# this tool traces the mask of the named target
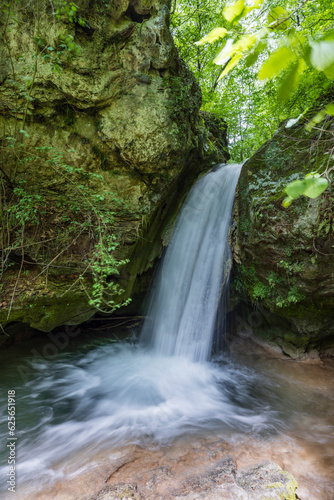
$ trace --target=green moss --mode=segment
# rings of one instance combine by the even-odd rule
[[[93,153],[101,160],[101,165],[100,163],[101,170],[106,171],[110,169],[110,167],[107,156],[103,153],[99,147],[95,145],[93,145],[92,148]]]
[[[270,484],[266,486],[266,489],[271,490],[268,496],[262,496],[263,500],[269,500],[273,498],[273,492],[276,498],[280,498],[280,500],[296,500],[296,490],[298,487],[296,480],[288,473],[282,470],[282,474],[286,474],[288,478],[287,482],[284,484],[279,482]],[[279,495],[279,497],[277,496],[275,495]]]
[[[291,181],[302,178],[307,173],[317,169],[322,172],[328,164],[328,155],[333,147],[333,119],[328,119],[327,129],[310,133],[306,131],[302,122],[287,129],[283,123],[273,139],[264,144],[253,157],[246,162],[240,176],[237,198],[238,209],[237,236],[237,257],[241,264],[238,274],[244,291],[248,296],[251,303],[261,303],[268,311],[268,320],[273,326],[281,317],[280,338],[285,339],[285,331],[294,332],[286,341],[303,347],[316,344],[322,337],[334,334],[333,321],[334,310],[333,306],[334,280],[330,272],[334,241],[333,204],[332,183],[319,199],[313,200],[302,197],[294,202],[288,209],[282,208],[283,188]],[[314,114],[314,110],[310,110],[310,115]],[[332,94],[328,97],[332,100]]]
[[[37,295],[27,298],[22,298],[14,303],[8,316],[9,308],[4,308],[0,310],[0,323],[6,331],[6,324],[13,322],[21,322],[28,323],[31,327],[45,332],[49,332],[57,326],[64,324],[78,324],[90,318],[95,312],[94,308],[88,306],[88,299],[85,293],[81,291],[72,291],[64,294],[62,292],[70,287],[70,282],[58,288],[57,293],[53,292]]]

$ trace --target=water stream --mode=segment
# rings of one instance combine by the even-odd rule
[[[142,450],[164,449],[191,435],[191,442],[215,435],[225,441],[253,439],[258,443],[270,443],[282,437],[294,435],[304,440],[311,425],[315,444],[325,439],[333,447],[333,427],[330,422],[333,401],[324,388],[310,388],[302,383],[303,375],[296,376],[296,380],[290,380],[285,369],[277,370],[274,365],[223,357],[210,358],[218,308],[225,298],[222,283],[227,284],[230,255],[227,239],[235,188],[240,170],[239,165],[221,167],[200,180],[190,193],[175,227],[172,239],[163,261],[152,294],[149,311],[140,340],[115,343],[109,340],[91,341],[75,340],[51,359],[36,356],[34,352],[41,350],[42,340],[30,341],[29,345],[18,346],[0,353],[0,379],[4,381],[0,390],[1,423],[1,440],[5,443],[8,432],[6,425],[6,402],[8,389],[15,389],[17,397],[18,499],[36,498],[39,491],[89,471],[98,461],[97,456],[112,459],[125,447],[138,447]],[[8,450],[2,449],[1,493],[5,499]],[[25,367],[25,380],[21,379],[17,364]],[[78,492],[58,498],[84,498]],[[51,492],[46,498],[56,498]]]
[[[242,165],[235,164],[221,167],[211,172],[197,182],[189,194],[174,228],[173,235],[157,277],[151,299],[147,320],[145,321],[141,338],[144,343],[152,347],[155,353],[170,356],[185,356],[194,361],[203,362],[209,358],[210,354],[219,302],[223,302],[228,286],[229,269],[231,264],[231,253],[228,241],[228,234],[236,186]]]

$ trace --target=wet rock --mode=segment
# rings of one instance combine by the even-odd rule
[[[294,202],[287,209],[282,206],[285,186],[295,179],[302,179],[308,172],[317,171],[322,173],[326,170],[332,152],[334,123],[332,118],[328,117],[321,130],[309,132],[305,130],[305,118],[289,128],[284,121],[274,137],[262,146],[244,165],[239,182],[236,206],[237,231],[234,252],[236,263],[234,285],[241,293],[243,305],[238,312],[239,316],[246,307],[246,316],[253,309],[246,304],[257,303],[256,312],[261,318],[252,327],[255,335],[265,342],[275,342],[287,356],[300,360],[306,359],[312,351],[321,349],[325,341],[328,348],[334,345],[334,280],[333,265],[334,227],[332,223],[333,201],[332,182],[320,197],[312,199],[303,196]],[[310,119],[324,103],[333,99],[333,89],[305,116]],[[331,180],[333,173],[329,171],[328,176]]]
[[[90,500],[119,500],[120,498],[124,500],[143,500],[143,497],[138,493],[136,485],[126,484],[119,484],[119,485],[108,487],[99,492],[97,496],[94,495]]]
[[[264,500],[276,499],[285,500],[296,500],[296,490],[298,486],[293,476],[289,472],[283,471],[275,462],[269,462],[239,473],[237,477],[237,483],[247,492],[248,496],[247,498],[257,500],[259,499]]]
[[[111,2],[80,0],[76,19],[71,23],[65,11],[56,17],[52,15],[52,4],[42,2],[37,10],[34,2],[11,6],[6,39],[0,42],[1,61],[0,120],[1,137],[0,152],[6,192],[3,226],[8,226],[6,215],[13,200],[13,190],[23,185],[27,196],[40,196],[30,208],[34,216],[26,217],[23,240],[28,249],[12,260],[3,277],[3,297],[0,308],[0,322],[3,326],[12,321],[26,322],[36,328],[46,332],[60,324],[78,324],[94,314],[86,292],[91,293],[90,277],[96,242],[96,209],[106,217],[104,228],[107,234],[115,234],[119,244],[114,252],[117,259],[130,259],[130,263],[115,280],[126,291],[122,299],[132,296],[142,297],[146,290],[155,260],[161,255],[166,229],[171,226],[186,194],[200,173],[210,169],[214,163],[228,158],[219,148],[227,145],[222,138],[216,146],[198,113],[201,103],[201,92],[193,76],[178,57],[169,28],[169,0],[119,0]],[[5,231],[3,262],[8,262],[6,253],[21,249],[22,227],[14,224]],[[11,135],[24,127],[24,132],[10,149]],[[80,53],[71,52],[66,44],[73,43],[81,47]],[[78,277],[85,272],[88,279],[80,284]],[[7,16],[2,16],[0,23],[3,27]]]
[[[235,464],[232,458],[228,457],[207,471],[197,476],[186,479],[180,488],[173,487],[173,479],[168,472],[168,468],[161,470],[158,479],[155,473],[153,484],[146,483],[146,487],[142,484],[118,484],[105,488],[96,495],[92,496],[89,500],[112,500],[120,498],[140,500],[145,499],[154,499],[169,500],[173,499],[182,500],[230,500],[234,499],[243,500],[296,500],[297,483],[291,474],[282,470],[276,463],[270,462],[242,471],[237,474]],[[169,492],[162,493],[159,488],[166,480],[170,482]],[[151,491],[154,482],[155,492]]]

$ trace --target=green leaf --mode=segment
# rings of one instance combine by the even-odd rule
[[[23,129],[22,128],[19,132],[25,136],[25,137],[29,138],[31,136]]]
[[[309,179],[307,178],[313,177],[320,178],[320,174],[316,172],[312,172],[310,173],[305,175],[305,179]]]
[[[267,19],[269,23],[269,27],[272,29],[276,29],[283,30],[287,29],[290,25],[291,23],[291,19],[287,19],[286,21],[282,22],[284,19],[288,18],[289,14],[286,10],[279,6],[278,6],[273,9],[270,12],[267,17]]]
[[[247,35],[241,38],[241,39],[234,43],[232,39],[227,40],[225,47],[223,49],[214,60],[213,62],[218,65],[224,65],[229,59],[235,55],[239,54],[244,55],[247,51],[251,49],[257,41],[259,37],[262,34],[263,30],[259,30],[261,31],[255,33],[251,35]]]
[[[294,200],[292,197],[288,196],[286,197],[285,197],[282,203],[282,204],[284,208],[288,208]]]
[[[224,28],[219,27],[214,29],[209,33],[209,34],[205,36],[200,40],[194,43],[198,46],[208,43],[212,43],[221,38],[225,37],[228,31]]]
[[[305,128],[309,133],[312,129],[312,128],[322,121],[325,117],[325,113],[324,109],[323,109],[314,116],[308,123]]]
[[[329,115],[334,116],[334,103],[330,103],[332,104],[327,105],[325,109],[325,113]]]
[[[305,176],[305,180],[297,180],[290,183],[286,186],[284,190],[288,196],[283,200],[282,205],[286,208],[291,205],[293,201],[303,195],[308,197],[314,199],[321,195],[325,190],[328,186],[328,182],[326,178],[320,177],[320,174],[316,172],[311,172]]]
[[[305,180],[306,183],[306,187],[303,193],[306,196],[310,198],[314,199],[321,195],[325,190],[328,186],[328,182],[326,178],[317,177],[313,176],[315,177],[310,177]]]
[[[249,67],[253,66],[256,62],[257,61],[260,54],[267,46],[267,41],[260,41],[252,53],[248,55],[245,61],[246,66]]]
[[[311,48],[310,61],[313,67],[318,70],[324,72],[330,79],[332,74],[334,75],[334,40],[322,40],[315,43],[310,41]]]
[[[301,59],[296,63],[294,64],[288,73],[285,77],[278,91],[278,97],[279,101],[286,101],[298,85],[299,79],[302,72],[306,69],[306,65],[303,59]]]
[[[306,130],[310,132],[312,129],[314,127],[319,123],[325,119],[326,114],[333,116],[334,116],[334,104],[331,103],[324,108],[319,111],[309,122],[306,126]]]
[[[237,0],[235,3],[229,6],[224,9],[223,14],[226,20],[230,22],[232,22],[235,18],[241,14],[244,8],[244,0]]]
[[[235,51],[234,48],[233,39],[228,39],[225,44],[223,48],[213,61],[214,63],[218,65],[222,65],[232,56]]]
[[[303,179],[303,181],[299,180],[295,180],[290,183],[286,186],[284,190],[288,196],[290,198],[294,200],[297,199],[303,194],[306,187],[306,183]]]
[[[240,54],[236,54],[229,62],[222,73],[219,77],[218,81],[228,74],[238,63],[239,61],[243,56],[243,54],[242,54],[238,53]]]
[[[251,11],[260,7],[264,1],[265,0],[253,0],[253,5],[251,6],[246,6],[244,9],[243,16],[247,15]]]
[[[324,72],[325,74],[328,79],[334,79],[334,64],[333,64],[329,66],[324,70]]]
[[[283,46],[276,50],[263,65],[258,75],[258,79],[265,79],[272,78],[276,76],[292,62],[296,60],[297,57],[295,53],[288,47]]]

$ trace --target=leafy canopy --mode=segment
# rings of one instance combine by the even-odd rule
[[[303,72],[309,67],[322,72],[330,79],[334,79],[334,31],[333,26],[323,24],[323,17],[310,28],[318,27],[315,32],[312,28],[309,33],[301,25],[298,15],[304,15],[310,0],[304,0],[296,6],[296,2],[286,0],[282,2],[288,10],[279,5],[272,7],[273,1],[253,0],[249,4],[242,0],[238,0],[225,8],[222,15],[229,24],[229,30],[225,28],[216,28],[195,44],[212,43],[218,38],[212,35],[219,32],[221,38],[229,37],[225,42],[223,48],[214,61],[218,65],[222,65],[224,69],[219,78],[224,78],[243,58],[247,66],[253,66],[258,60],[264,59],[257,77],[262,80],[273,78],[279,75],[282,71],[286,70],[286,74],[278,89],[278,98],[285,101],[296,88]],[[324,10],[324,3],[327,4],[326,15],[331,16],[326,21],[333,21],[333,3],[325,0],[325,2],[311,2],[319,8],[323,16]],[[293,25],[292,21],[295,16],[297,21]]]
[[[334,5],[332,0],[238,0],[234,2],[207,0],[179,0],[172,18],[172,30],[181,54],[195,74],[201,84],[204,110],[211,111],[225,119],[228,125],[229,147],[233,161],[241,161],[250,156],[268,139],[273,136],[280,122],[292,116],[301,116],[325,90],[331,87],[334,74]],[[303,188],[300,193],[306,196],[325,188],[326,181],[321,183],[313,172],[305,182],[300,180]],[[334,104],[327,104],[306,126],[310,130],[328,115],[334,115]],[[299,196],[293,192],[292,200]]]

